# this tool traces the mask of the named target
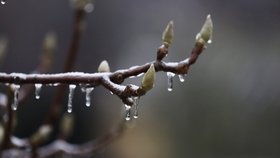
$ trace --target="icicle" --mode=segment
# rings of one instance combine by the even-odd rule
[[[184,82],[185,80],[185,75],[181,74],[178,75],[179,79],[180,82]]]
[[[76,85],[70,84],[69,87],[68,102],[67,108],[69,109],[67,109],[68,113],[71,113],[72,111],[72,103],[73,99],[74,91],[76,87]]]
[[[6,4],[6,0],[1,0],[1,4],[4,4],[2,5]]]
[[[134,97],[134,103],[133,103],[135,107],[134,116],[132,116],[136,119],[137,119],[139,115],[138,116],[138,111],[139,105],[138,107],[139,103],[139,97]]]
[[[17,110],[18,104],[19,99],[18,101],[19,95],[20,85],[13,85],[14,91],[14,101],[12,105],[12,109],[15,110]]]
[[[125,113],[126,111],[125,117],[126,121],[129,121],[131,118],[131,106],[125,104]]]
[[[42,86],[42,84],[36,83],[35,86],[35,98],[38,99],[40,98],[40,94]]]
[[[86,106],[89,107],[91,103],[91,97],[90,96],[91,92],[95,89],[93,87],[90,87],[86,88],[85,92],[86,90]]]
[[[172,91],[173,89],[173,79],[175,75],[175,74],[171,72],[167,72],[168,82],[168,91]]]

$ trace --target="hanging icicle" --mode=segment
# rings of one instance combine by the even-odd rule
[[[19,99],[19,94],[20,88],[21,86],[17,84],[15,84],[13,85],[14,91],[14,100],[12,105],[12,109],[15,110],[17,110]]]
[[[72,103],[73,99],[74,91],[76,87],[76,85],[70,84],[69,87],[68,101],[67,108],[67,112],[70,113],[72,112]]]
[[[187,75],[179,74],[178,77],[180,82],[184,82],[185,80],[185,76]]]
[[[89,87],[87,88],[86,89],[86,106],[89,107],[90,107],[91,103],[91,95],[90,97],[91,92],[95,89],[93,87]]]
[[[125,104],[125,120],[127,121],[131,120],[131,106]]]
[[[141,98],[137,97],[134,97],[134,103],[133,101],[134,109],[134,116],[133,116],[136,120],[139,116],[138,110],[139,106],[139,99]]]
[[[40,95],[42,87],[42,84],[36,83],[35,86],[35,97],[36,99],[40,99]]]
[[[173,89],[173,79],[175,75],[175,73],[169,72],[167,72],[168,84],[168,91],[172,91]]]

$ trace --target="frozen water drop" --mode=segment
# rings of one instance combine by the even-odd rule
[[[133,103],[135,107],[134,111],[135,109],[134,113],[134,116],[133,116],[136,120],[138,118],[138,114],[139,102],[139,97],[135,97],[134,99],[134,103]]]
[[[85,89],[86,93],[86,106],[89,107],[91,103],[91,97],[90,96],[91,92],[95,89],[93,87],[89,87]]]
[[[18,101],[19,97],[20,85],[13,85],[14,91],[14,100],[12,105],[12,109],[15,110],[17,110],[19,99]]]
[[[131,106],[125,104],[125,113],[126,111],[125,116],[125,120],[128,121],[131,119]]]
[[[180,82],[184,82],[185,80],[185,75],[179,74],[181,75],[178,75]]]
[[[175,74],[171,72],[167,72],[168,82],[168,91],[172,91],[173,89],[173,79],[175,75]]]
[[[6,0],[1,0],[1,4],[4,4],[2,5],[6,4]]]
[[[68,113],[71,113],[72,111],[72,103],[73,99],[74,91],[76,87],[76,85],[70,84],[69,87],[68,101],[67,108]]]
[[[36,83],[35,86],[35,98],[38,99],[40,98],[40,94],[42,86],[42,84]]]

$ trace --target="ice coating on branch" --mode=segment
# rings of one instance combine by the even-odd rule
[[[15,85],[12,85],[12,87],[14,90],[14,98],[13,102],[12,107],[13,110],[17,110],[19,99],[19,94],[20,88],[21,86],[17,84],[13,84]]]
[[[40,95],[42,87],[42,84],[36,83],[35,86],[35,97],[36,99],[40,99]]]
[[[73,99],[74,91],[76,87],[76,85],[72,84],[70,84],[69,87],[68,101],[67,108],[67,112],[70,113],[72,112],[72,105]]]
[[[172,91],[173,89],[173,79],[175,75],[175,73],[169,72],[167,72],[168,88],[168,91]]]

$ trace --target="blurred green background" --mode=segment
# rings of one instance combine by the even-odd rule
[[[161,45],[161,34],[169,20],[174,20],[175,26],[175,40],[165,61],[178,61],[187,57],[194,43],[195,36],[200,29],[207,15],[211,14],[214,25],[213,43],[207,47],[196,64],[192,67],[184,83],[180,83],[178,79],[174,78],[174,89],[171,93],[167,91],[167,78],[165,73],[157,73],[156,87],[140,100],[140,115],[138,120],[131,123],[132,128],[128,130],[124,136],[104,152],[97,154],[97,157],[109,157],[136,158],[140,157],[159,158],[168,158],[172,157],[181,158],[209,158],[213,157],[230,158],[238,157],[243,158],[269,158],[280,157],[280,54],[279,50],[280,42],[280,0],[245,0],[225,1],[215,0],[211,1],[201,0],[121,0],[117,1],[107,0],[96,0],[94,4],[94,11],[87,15],[86,31],[82,37],[79,54],[74,71],[95,72],[100,62],[105,59],[109,62],[112,71],[135,65],[139,65],[155,59],[157,47]],[[58,38],[58,48],[55,55],[55,61],[52,73],[61,72],[71,35],[73,19],[73,11],[68,0],[26,0],[22,1],[8,0],[5,5],[0,5],[0,35],[6,37],[9,41],[8,52],[5,59],[0,65],[2,72],[23,72],[27,73],[34,69],[38,64],[43,38],[47,32],[54,31]],[[70,141],[74,143],[82,143],[103,133],[116,123],[122,116],[124,108],[120,100],[99,86],[92,95],[93,105],[87,109],[84,105],[84,95],[78,89],[75,94],[73,111],[76,119],[76,127]],[[55,87],[43,88],[41,99],[37,101],[32,97],[18,109],[18,126],[14,134],[20,137],[27,137],[39,127],[51,101]],[[123,84],[130,83],[139,84],[141,79],[130,80]],[[67,95],[64,104],[66,109]]]

